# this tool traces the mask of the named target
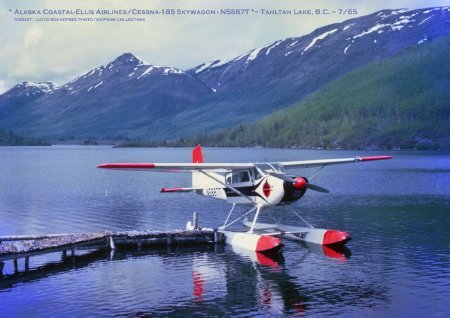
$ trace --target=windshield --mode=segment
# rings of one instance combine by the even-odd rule
[[[278,163],[258,163],[254,165],[259,169],[264,172],[270,172],[285,173],[285,170],[282,164]]]

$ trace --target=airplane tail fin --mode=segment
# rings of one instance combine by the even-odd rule
[[[203,163],[204,161],[201,145],[197,145],[192,151],[192,162],[195,163]],[[200,172],[195,171],[193,172],[192,173],[192,186],[195,187],[201,185],[204,177]]]
[[[211,171],[208,172],[208,175],[206,175],[200,171],[192,171],[192,187],[191,189],[198,192],[206,188],[218,188],[222,187],[222,184],[218,182],[211,178],[211,175],[213,175],[217,178],[222,178],[224,177]],[[197,145],[192,151],[192,163],[204,163],[204,159],[202,151],[201,145]]]
[[[192,162],[195,163],[204,163],[204,160],[201,145],[198,145],[193,149],[192,154]]]

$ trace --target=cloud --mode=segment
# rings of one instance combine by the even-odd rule
[[[2,80],[0,80],[0,93],[4,92],[6,91],[8,87],[7,86],[6,81]]]

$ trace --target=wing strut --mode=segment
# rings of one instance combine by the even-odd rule
[[[320,171],[322,169],[326,166],[324,165],[322,166],[320,166],[318,170],[310,177],[309,176],[309,180],[312,180]]]

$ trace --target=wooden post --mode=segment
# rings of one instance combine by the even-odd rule
[[[62,255],[63,259],[67,257],[67,250],[63,250],[63,251]]]
[[[217,244],[218,244],[219,240],[219,233],[216,228],[215,230],[214,228],[214,243]]]
[[[116,249],[114,241],[112,236],[109,236],[109,242],[110,248],[111,250],[115,250]]]
[[[15,258],[13,262],[14,264],[14,269],[15,273],[18,273],[18,260],[16,259]]]
[[[193,214],[193,226],[194,230],[197,230],[198,228],[198,214],[199,213],[195,212]]]
[[[0,262],[0,277],[3,275],[4,263],[5,262]]]
[[[25,271],[27,271],[28,273],[29,269],[29,256],[28,256],[26,257],[25,258]]]
[[[75,249],[73,246],[71,249],[71,256],[74,257],[75,255]]]
[[[167,233],[167,245],[170,246],[172,245],[172,235],[171,233]]]

